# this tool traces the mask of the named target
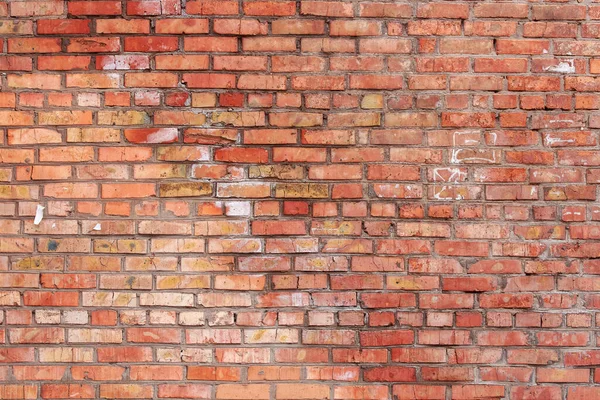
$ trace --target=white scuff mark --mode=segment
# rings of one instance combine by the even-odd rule
[[[336,372],[336,379],[337,379],[341,381],[350,381],[354,379],[355,377],[355,372],[351,370],[347,370],[349,371],[345,371],[340,374]]]
[[[302,293],[293,293],[291,297],[292,302],[292,306],[302,306],[303,304],[303,298]]]
[[[558,65],[545,67],[543,69],[544,71],[560,73],[575,73],[575,69],[574,62],[573,60],[568,60],[565,62],[560,62]]]
[[[176,141],[178,137],[178,133],[177,128],[162,128],[153,133],[149,134],[146,139],[145,143],[168,143],[174,141]]]
[[[91,229],[95,231],[100,231],[101,229],[101,225],[102,224],[98,223]]]
[[[492,140],[492,145],[496,145],[497,139],[497,133],[495,132],[489,132],[489,135],[491,135],[493,139]]]
[[[543,51],[543,54],[548,54],[548,50],[547,49],[543,49],[542,53]]]
[[[575,141],[575,139],[563,139],[550,136],[550,134],[546,134],[545,138],[547,143],[551,146],[555,144],[556,143],[574,143]]]
[[[251,209],[250,202],[227,202],[225,205],[225,210],[226,215],[231,216],[246,216],[250,215]]]
[[[53,223],[51,227],[53,228],[51,229],[56,229],[56,223]]]
[[[34,225],[39,225],[41,222],[43,218],[43,210],[46,208],[38,204],[36,210],[34,221],[33,220]]]
[[[101,68],[103,70],[114,70],[118,69],[117,66],[117,62],[114,56],[109,56],[104,58],[104,62]]]
[[[575,121],[568,119],[559,119],[555,120],[550,120],[549,123],[572,123]]]

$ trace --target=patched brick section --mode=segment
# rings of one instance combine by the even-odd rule
[[[589,400],[600,398],[600,351],[596,350],[600,323],[600,206],[596,205],[600,172],[600,96],[600,7],[591,2],[424,2],[336,0],[11,0],[0,3],[0,369],[0,399],[202,399]]]

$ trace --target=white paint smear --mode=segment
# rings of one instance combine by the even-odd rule
[[[38,204],[36,210],[36,212],[34,220],[34,225],[39,225],[41,222],[43,218],[43,210],[46,208]]]
[[[575,73],[575,68],[573,60],[571,60],[564,62],[560,62],[558,65],[546,67],[543,69],[546,71],[560,73]]]

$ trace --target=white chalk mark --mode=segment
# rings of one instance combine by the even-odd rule
[[[555,144],[556,143],[560,144],[563,143],[574,143],[575,141],[575,139],[563,139],[550,136],[550,134],[546,134],[545,137],[547,144],[551,146]]]
[[[460,193],[456,194],[453,187],[451,186],[442,186],[440,190],[437,190],[437,188],[435,185],[433,188],[433,198],[437,200],[463,200],[464,198]],[[442,194],[447,191],[450,195],[444,195]],[[453,193],[455,193],[455,196],[451,195]]]
[[[461,171],[459,168],[435,168],[433,171],[433,182],[449,182],[456,183],[460,181],[464,177],[466,177],[466,173]],[[449,174],[446,178],[441,174],[444,172],[448,172]]]
[[[475,151],[471,149],[456,148],[456,142],[457,136],[475,133],[471,131],[455,131],[452,136],[452,150],[450,158],[450,164],[458,164],[466,162],[473,162],[496,163],[496,154],[493,150],[491,159],[484,157],[467,157],[460,159],[458,157],[459,154],[464,151]],[[465,145],[473,144],[477,144],[480,142],[473,139],[466,139],[464,142]],[[491,133],[494,135],[494,144],[496,143],[496,139],[497,135],[495,133]]]
[[[496,163],[496,153],[492,151],[492,158],[482,157],[466,157],[459,160],[458,156],[461,152],[467,150],[471,149],[453,149],[451,156],[451,164],[458,164],[468,162],[475,162]]]
[[[573,123],[574,121],[570,119],[559,119],[555,120],[550,120],[549,123]]]

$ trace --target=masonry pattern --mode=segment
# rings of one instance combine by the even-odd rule
[[[600,324],[600,208],[598,204],[600,103],[600,5],[592,2],[217,0],[154,0],[24,1],[4,0],[0,6],[0,399],[198,399],[591,400],[600,398],[598,331]]]

